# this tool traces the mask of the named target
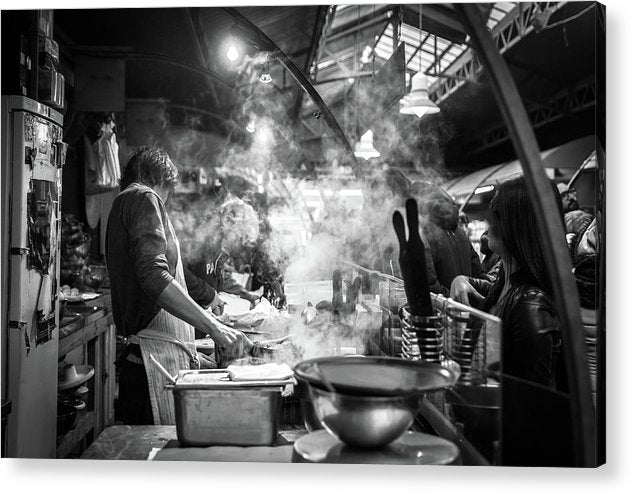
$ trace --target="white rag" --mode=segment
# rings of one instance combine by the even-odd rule
[[[270,381],[290,379],[293,376],[293,372],[289,366],[285,363],[266,363],[268,364],[256,365],[247,365],[243,366],[235,365],[229,365],[226,370],[228,371],[231,380],[236,381],[257,381],[272,380]]]

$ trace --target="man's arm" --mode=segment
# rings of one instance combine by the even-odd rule
[[[159,306],[178,318],[188,323],[211,337],[217,346],[229,350],[232,356],[239,357],[253,346],[250,340],[240,331],[227,327],[216,319],[194,301],[177,281],[173,280],[159,295],[157,301]]]
[[[224,276],[223,285],[223,291],[227,293],[234,294],[253,303],[257,301],[260,297],[255,293],[248,290],[243,286],[236,281],[232,276],[230,272],[225,272]]]

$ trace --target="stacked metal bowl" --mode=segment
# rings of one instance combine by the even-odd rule
[[[351,447],[374,448],[384,447],[402,435],[411,425],[420,407],[422,396],[427,392],[453,386],[458,377],[456,372],[436,364],[385,357],[351,357],[320,358],[303,361],[294,368],[296,376],[309,384],[311,399],[315,413],[322,426],[333,436]]]

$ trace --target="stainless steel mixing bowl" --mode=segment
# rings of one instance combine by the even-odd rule
[[[393,396],[372,396],[343,394],[338,392],[331,392],[311,385],[310,389],[312,400],[316,415],[326,430],[343,442],[351,446],[363,448],[376,448],[385,446],[403,434],[411,425],[415,416],[419,409],[422,394],[418,393]]]

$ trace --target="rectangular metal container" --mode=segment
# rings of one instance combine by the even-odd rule
[[[176,384],[167,387],[173,391],[175,408],[177,437],[182,446],[238,445],[240,446],[273,445],[277,439],[282,387],[292,380],[269,382],[235,382],[227,380],[228,373],[224,370],[192,370],[180,372]]]

